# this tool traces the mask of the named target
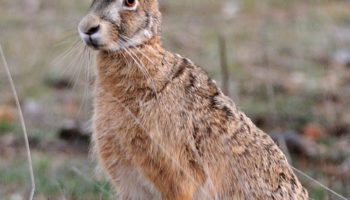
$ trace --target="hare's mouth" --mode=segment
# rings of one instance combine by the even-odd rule
[[[87,45],[96,49],[100,49],[99,48],[103,46],[100,44],[98,39],[94,39],[94,38],[90,36],[85,42]]]

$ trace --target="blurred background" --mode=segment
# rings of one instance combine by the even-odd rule
[[[160,4],[163,15],[163,37],[166,48],[190,58],[198,65],[205,69],[224,89],[225,93],[232,97],[241,109],[262,129],[278,141],[294,166],[345,197],[350,198],[350,0],[263,0],[162,0]],[[0,0],[0,43],[3,48],[18,91],[28,129],[37,187],[35,200],[64,200],[117,199],[116,195],[107,181],[94,173],[95,165],[89,154],[90,119],[92,112],[92,87],[94,80],[93,51],[84,50],[84,46],[80,41],[76,30],[77,25],[88,9],[91,2],[87,0]],[[28,197],[30,190],[30,180],[25,148],[17,111],[4,68],[1,63],[0,72],[0,199],[9,200],[22,200]],[[299,174],[301,180],[308,190],[312,199],[340,199],[309,179]]]

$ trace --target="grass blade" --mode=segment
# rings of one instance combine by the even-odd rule
[[[20,119],[20,121],[24,137],[26,150],[27,152],[27,156],[29,167],[30,176],[31,184],[31,191],[30,195],[29,200],[33,200],[35,191],[35,180],[32,162],[32,158],[30,148],[27,131],[21,107],[15,86],[4,54],[1,44],[0,45],[0,51],[2,62],[6,71],[7,76],[10,83],[11,87],[15,100],[19,115]]]

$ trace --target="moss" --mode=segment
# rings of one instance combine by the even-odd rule
[[[321,200],[326,199],[327,195],[327,193],[323,188],[319,187],[312,187],[308,189],[309,193],[309,196],[313,199]]]
[[[12,122],[5,120],[0,120],[0,134],[2,133],[6,133],[15,131],[16,129],[16,124],[13,122]]]

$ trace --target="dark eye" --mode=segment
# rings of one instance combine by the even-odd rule
[[[136,0],[125,0],[125,5],[128,7],[132,7],[136,4]]]

